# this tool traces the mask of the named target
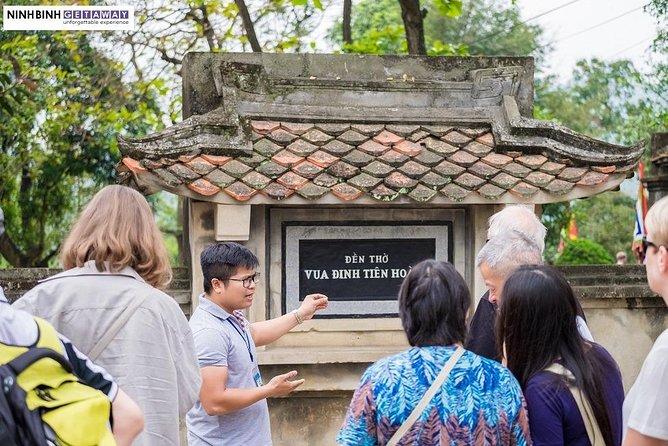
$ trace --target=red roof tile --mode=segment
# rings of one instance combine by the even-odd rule
[[[266,134],[280,127],[280,123],[276,122],[264,121],[251,121],[251,126],[257,133],[262,134]]]
[[[476,139],[477,142],[487,145],[491,147],[494,147],[495,143],[494,142],[494,138],[492,134],[493,133],[487,133],[477,138]]]
[[[278,144],[285,145],[283,144],[288,144],[296,139],[298,136],[281,128],[278,128],[269,133],[267,137]]]
[[[556,154],[525,153],[520,150],[495,151],[493,136],[489,127],[470,127],[456,128],[441,125],[391,124],[306,123],[251,121],[254,138],[252,153],[245,152],[233,157],[194,152],[179,157],[138,160],[125,156],[119,166],[135,175],[152,175],[172,189],[184,185],[196,195],[213,196],[222,191],[237,201],[247,201],[259,191],[265,199],[284,200],[295,194],[309,200],[316,200],[330,193],[346,202],[367,196],[379,201],[391,201],[401,197],[417,202],[434,200],[459,201],[503,200],[507,191],[526,201],[539,192],[555,195],[564,195],[575,189],[605,184],[613,173],[618,177],[628,167],[608,166],[573,167],[573,161]]]
[[[373,140],[369,140],[358,146],[358,149],[363,151],[371,155],[375,156],[379,156],[390,150],[390,147],[379,143]]]
[[[205,154],[201,154],[201,158],[213,164],[218,166],[223,165],[231,160],[232,160],[232,158],[228,156],[220,156]]]
[[[415,187],[417,183],[417,180],[412,179],[405,175],[399,172],[395,171],[384,179],[384,184],[389,187],[394,189],[411,188]]]
[[[198,157],[185,164],[195,172],[201,175],[205,175],[207,174],[216,168],[216,166],[208,161],[202,157]]]
[[[602,183],[608,179],[608,175],[600,172],[590,171],[585,174],[577,183],[578,186],[594,186]]]
[[[308,182],[309,180],[293,172],[287,172],[275,181],[289,189],[293,189],[294,190],[298,189]]]
[[[298,156],[302,157],[306,157],[318,150],[318,146],[315,145],[301,139],[297,139],[285,148],[291,152]]]
[[[409,156],[413,157],[422,153],[423,149],[421,145],[405,140],[394,145],[394,149],[399,152]]]
[[[279,200],[286,199],[294,193],[294,190],[289,189],[282,185],[276,182],[272,182],[266,187],[260,191],[260,193],[269,197],[275,200]]]
[[[282,166],[290,168],[295,166],[304,160],[304,157],[297,156],[293,153],[286,150],[283,150],[272,157],[272,161]]]
[[[418,202],[427,202],[437,194],[437,191],[419,184],[412,190],[408,194],[409,197]]]
[[[271,181],[271,179],[260,173],[255,171],[253,171],[248,174],[241,179],[245,184],[254,189],[260,190],[267,186]]]
[[[258,191],[249,187],[243,183],[238,181],[222,190],[236,200],[241,202],[246,201],[253,197]]]
[[[220,187],[216,186],[205,179],[201,178],[196,180],[191,183],[187,184],[187,187],[192,190],[196,193],[205,196],[211,196],[216,194],[222,190]]]
[[[305,133],[314,127],[314,124],[310,123],[301,123],[285,122],[281,122],[281,126],[287,131],[296,135],[301,135]]]
[[[387,130],[383,130],[382,132],[377,135],[373,137],[373,140],[383,145],[387,145],[396,144],[404,140],[404,138],[397,135]]]
[[[323,167],[314,164],[307,160],[293,168],[293,171],[304,177],[308,179],[312,179],[319,175],[323,171]]]
[[[328,142],[333,139],[333,137],[317,129],[313,129],[302,135],[302,138],[307,141],[317,145],[322,145]]]
[[[316,152],[308,157],[306,160],[322,168],[326,168],[330,166],[339,160],[338,158],[325,152],[321,150],[321,151]]]
[[[454,131],[448,132],[444,137],[443,135],[442,140],[454,145],[462,146],[472,140],[471,138],[463,134],[453,130]]]
[[[353,200],[361,196],[363,193],[362,191],[357,189],[350,185],[343,183],[339,183],[331,188],[331,192],[342,200],[349,201]]]
[[[319,198],[328,193],[330,189],[326,187],[319,186],[313,183],[309,182],[297,190],[297,194],[298,194],[307,199],[314,200]]]
[[[148,170],[142,166],[141,166],[140,162],[129,157],[125,157],[122,159],[122,163],[131,171],[136,172],[145,172]]]
[[[379,157],[377,159],[391,166],[396,167],[401,166],[407,159],[408,161],[408,156],[395,150],[389,150]]]

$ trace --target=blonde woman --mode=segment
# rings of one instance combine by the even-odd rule
[[[177,446],[179,442],[179,422],[197,399],[200,383],[200,375],[191,332],[185,316],[172,298],[160,290],[170,282],[172,274],[162,236],[154,221],[149,205],[141,194],[127,187],[112,185],[104,188],[95,195],[76,221],[62,247],[61,258],[65,271],[42,281],[13,305],[46,319],[97,363],[105,368],[145,413],[145,430],[133,445]]]
[[[668,329],[665,329],[658,337],[649,353],[633,386],[628,393],[624,402],[623,410],[625,430],[624,446],[668,446]],[[668,197],[664,197],[655,203],[649,210],[645,219],[645,228],[647,233],[642,242],[647,278],[650,289],[661,296],[668,306]]]

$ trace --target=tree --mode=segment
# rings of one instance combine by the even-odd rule
[[[114,136],[121,130],[131,134],[143,134],[156,128],[160,124],[159,107],[155,99],[154,86],[138,82],[127,86],[120,78],[119,65],[92,46],[86,33],[23,32],[19,33],[0,31],[0,72],[10,72],[9,81],[0,93],[4,106],[0,112],[0,202],[5,214],[6,233],[0,238],[0,253],[13,267],[47,266],[54,257],[75,213],[99,185],[113,181],[114,169],[119,157]]]
[[[401,15],[404,25],[408,51],[409,54],[422,55],[426,55],[425,39],[424,32],[424,26],[423,21],[427,11],[420,9],[420,5],[419,0],[399,0],[401,11]]]
[[[499,0],[470,0],[466,2],[454,1],[423,0],[425,44],[429,55],[526,55],[533,54],[542,58],[543,46],[539,43],[542,35],[542,30],[539,26],[524,24],[521,19],[518,7]],[[352,23],[351,43],[345,43],[340,39],[342,23],[338,22],[329,31],[329,38],[333,45],[340,47],[344,52],[367,54],[401,54],[409,52],[402,20],[400,4],[395,0],[363,0],[355,5]]]
[[[601,194],[591,199],[576,200],[573,206],[578,228],[578,236],[597,241],[612,256],[621,251],[627,252],[627,256],[631,259],[632,255],[630,248],[633,238],[634,212],[635,201],[620,191],[612,191]]]
[[[550,76],[536,82],[535,116],[540,119],[554,120],[580,133],[614,143],[629,144],[648,138],[651,133],[665,129],[668,124],[665,99],[656,93],[660,83],[655,76],[641,73],[628,61],[603,62],[597,59],[578,61],[571,81],[564,85],[557,85]],[[597,231],[593,229],[585,235],[600,243],[612,254],[619,250],[628,250],[632,241],[634,203],[632,199],[622,200],[619,193],[609,192],[584,200],[580,200],[574,203],[578,225],[591,216],[594,210],[605,209],[599,216],[605,222],[605,212],[615,216],[617,223],[606,226],[607,231]],[[544,206],[543,221],[548,229],[546,244],[546,258],[553,261],[561,230],[569,219],[569,203],[558,203]],[[588,210],[578,213],[577,208]]]
[[[177,77],[185,51],[200,49],[215,51],[243,50],[250,45],[253,50],[266,49],[277,51],[301,49],[303,43],[300,39],[311,30],[311,17],[323,8],[319,0],[264,0],[252,3],[249,11],[244,0],[160,2],[149,0],[129,2],[137,12],[138,30],[123,34],[119,43],[119,33],[0,32],[0,150],[0,204],[5,210],[7,232],[0,239],[0,254],[13,266],[45,266],[53,262],[59,246],[77,211],[100,185],[114,181],[114,169],[119,157],[115,134],[142,135],[156,131],[165,123],[177,121],[180,113],[180,98]],[[167,209],[159,200],[153,203],[161,212]],[[247,11],[241,24],[239,11]]]

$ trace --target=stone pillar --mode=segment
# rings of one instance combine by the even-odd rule
[[[651,170],[651,174],[642,181],[648,189],[648,202],[649,206],[653,205],[655,202],[668,194],[668,132],[663,133],[656,133],[651,136],[651,150],[650,154]]]

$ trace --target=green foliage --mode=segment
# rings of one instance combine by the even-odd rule
[[[543,46],[538,43],[543,32],[539,26],[522,23],[518,7],[499,0],[470,0],[461,2],[438,0],[427,0],[420,3],[427,12],[424,21],[425,39],[429,55],[533,55],[540,58],[543,53]],[[348,45],[341,43],[341,21],[337,22],[329,31],[328,38],[345,52],[364,54],[407,54],[407,47],[399,3],[395,0],[362,0],[354,4],[351,23],[353,43]]]
[[[154,213],[156,222],[160,228],[164,238],[171,264],[175,266],[180,264],[179,251],[179,246],[182,234],[181,222],[177,217],[178,213],[177,211],[179,204],[179,197],[165,191],[162,191],[155,194],[148,196],[147,199]]]
[[[554,78],[548,77],[536,82],[535,116],[540,119],[554,120],[577,132],[614,143],[627,144],[636,142],[659,130],[668,123],[659,117],[664,99],[656,95],[652,86],[652,79],[636,70],[630,61],[622,60],[609,63],[596,59],[587,61],[583,60],[578,62],[571,81],[565,85],[556,84]]]
[[[545,241],[545,246],[544,257],[548,263],[553,264],[557,256],[557,251],[561,237],[561,232],[562,228],[566,228],[570,220],[570,207],[568,202],[547,204],[542,207],[541,221],[547,229]]]
[[[631,62],[623,60],[608,63],[597,59],[578,62],[571,81],[565,85],[557,85],[554,78],[549,77],[536,81],[536,95],[534,116],[538,119],[554,120],[575,131],[592,137],[620,144],[631,144],[648,139],[651,134],[668,128],[668,101],[656,92],[660,85],[668,83],[668,77],[661,78],[644,74],[635,69]],[[602,243],[611,255],[620,250],[628,251],[632,238],[634,211],[632,198],[625,198],[619,193],[609,193],[574,202],[580,234]],[[543,208],[543,221],[548,229],[546,244],[546,258],[553,261],[559,241],[559,232],[567,223],[570,216],[569,203],[546,204]]]
[[[631,248],[633,237],[635,210],[635,200],[619,191],[611,191],[586,199],[575,201],[573,208],[578,228],[578,236],[593,240],[602,245],[612,257],[619,251],[626,251],[628,258],[633,258]]]
[[[567,241],[563,252],[556,260],[556,265],[570,265],[593,264],[610,264],[614,263],[614,258],[599,244],[591,240],[584,238],[577,238],[572,240]]]
[[[1,252],[15,266],[46,266],[52,263],[58,247],[78,209],[99,186],[113,181],[114,171],[119,155],[115,137],[117,133],[145,134],[160,124],[160,110],[155,98],[155,86],[140,81],[128,86],[121,80],[121,64],[108,58],[90,44],[88,32],[12,32],[0,31],[0,72],[9,73],[9,86],[5,81],[0,101],[11,105],[0,113],[0,202],[5,213],[7,233],[16,249]]]
[[[455,17],[459,16],[462,12],[462,0],[434,0],[433,4],[438,12],[442,15],[448,17]]]

